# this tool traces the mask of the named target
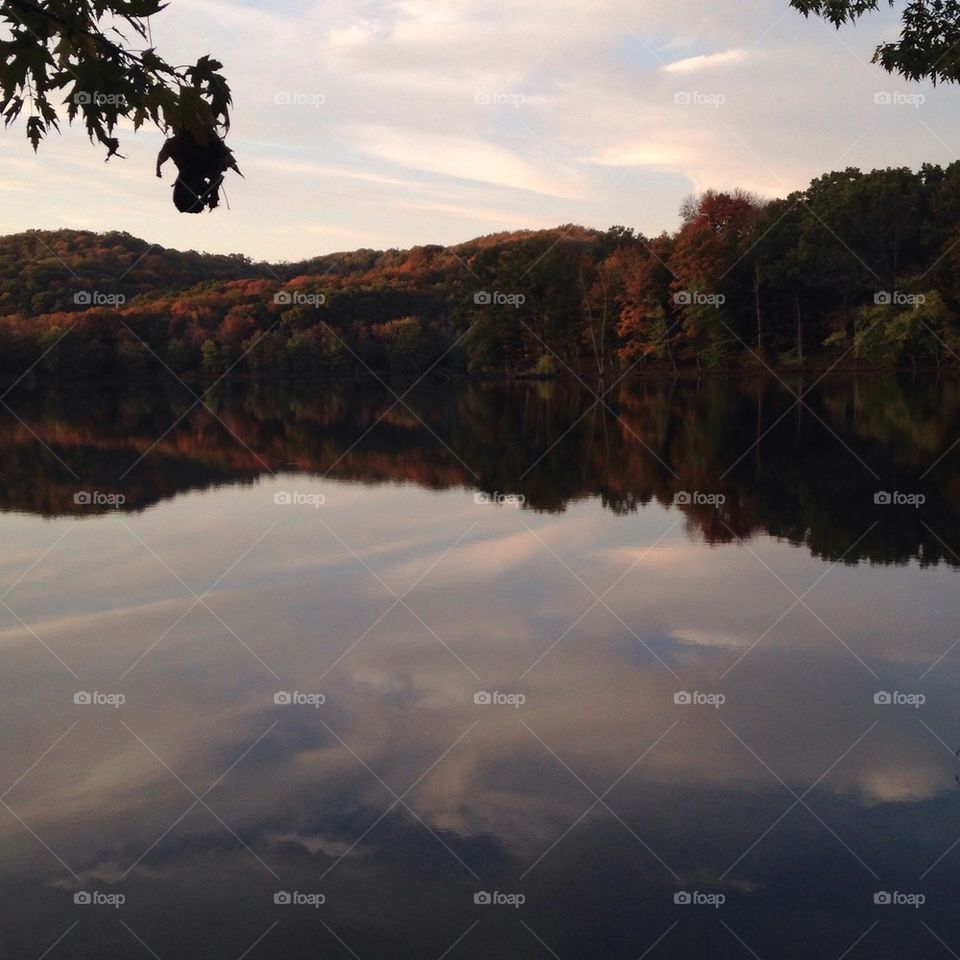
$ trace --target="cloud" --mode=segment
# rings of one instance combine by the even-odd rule
[[[101,153],[75,128],[44,143],[36,160],[22,138],[22,124],[0,134],[6,229],[79,225],[128,231],[168,246],[242,252],[271,259],[299,259],[352,245],[382,248],[432,242],[450,244],[490,231],[505,210],[503,227],[581,222],[600,227],[620,221],[651,235],[676,226],[679,203],[693,189],[742,187],[767,196],[788,193],[830,168],[949,163],[958,90],[922,87],[928,98],[921,110],[877,106],[875,92],[905,88],[869,62],[876,42],[897,26],[896,12],[881,10],[852,30],[836,32],[815,18],[806,20],[779,0],[680,0],[668,6],[647,0],[610,0],[589,9],[571,0],[534,0],[509,13],[461,0],[378,0],[360,5],[342,0],[303,0],[290,6],[176,0],[152,22],[156,46],[172,62],[183,63],[210,51],[223,61],[236,100],[231,140],[247,178],[228,181],[229,207],[209,216],[184,218],[172,210],[168,186],[151,177],[159,133],[124,134],[125,161],[103,166]],[[311,107],[275,103],[281,91],[323,94]],[[724,97],[720,105],[677,104],[677,92]]]
[[[484,140],[467,136],[393,127],[359,125],[348,129],[344,135],[361,152],[400,165],[449,177],[487,183],[556,196],[585,196],[581,178],[575,171],[553,164],[538,165],[530,162],[515,152]]]
[[[748,52],[739,48],[709,55],[700,55],[672,62],[661,68],[664,72],[676,74],[690,74],[732,65],[744,61],[749,56]]]

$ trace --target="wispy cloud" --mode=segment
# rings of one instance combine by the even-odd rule
[[[734,65],[744,61],[751,56],[755,58],[756,54],[742,49],[732,49],[714,54],[694,56],[667,64],[662,68],[664,72],[676,74],[692,74]]]
[[[488,231],[505,210],[503,227],[579,222],[601,227],[621,221],[650,234],[674,227],[681,198],[694,190],[740,186],[767,195],[785,193],[832,167],[950,163],[960,92],[948,87],[929,90],[922,110],[875,105],[875,92],[909,88],[869,63],[874,45],[896,25],[895,12],[882,10],[852,31],[839,33],[787,9],[785,0],[683,0],[667,5],[651,0],[606,0],[591,6],[568,0],[532,0],[507,13],[466,0],[300,1],[283,7],[218,0],[174,0],[152,23],[156,45],[174,63],[212,52],[222,59],[236,98],[231,139],[247,178],[228,181],[229,207],[204,217],[183,217],[170,204],[169,177],[162,186],[150,169],[161,139],[157,133],[123,134],[124,160],[107,165],[78,128],[48,140],[35,159],[19,127],[0,132],[0,186],[5,204],[0,230],[78,225],[127,230],[169,246],[243,252],[260,257],[296,259],[353,244],[376,247],[457,242]]]

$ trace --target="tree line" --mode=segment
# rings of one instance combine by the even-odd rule
[[[862,172],[854,167],[827,174],[786,198],[766,202],[743,191],[710,191],[685,201],[678,230],[650,238],[624,225],[600,231],[574,225],[493,235],[448,248],[433,244],[405,250],[362,250],[294,263],[256,263],[243,256],[216,256],[156,248],[130,235],[32,231],[0,239],[0,373],[15,377],[28,369],[69,379],[150,375],[289,377],[376,375],[549,375],[604,376],[637,370],[943,366],[960,361],[960,168],[960,163]]]

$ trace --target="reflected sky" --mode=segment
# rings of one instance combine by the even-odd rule
[[[950,566],[844,564],[764,534],[729,543],[709,543],[680,509],[653,502],[631,514],[615,515],[597,495],[578,498],[560,514],[478,503],[471,488],[432,490],[411,484],[369,485],[284,473],[246,484],[184,493],[139,512],[45,518],[17,513],[0,515],[0,717],[3,955],[49,957],[544,957],[693,957],[784,957],[943,957],[960,949],[960,929],[953,908],[960,847],[957,675],[958,571]],[[122,906],[73,903],[77,892],[125,896]],[[325,895],[321,906],[273,902],[280,892]],[[479,891],[525,897],[523,905],[474,903]],[[881,892],[927,898],[922,906],[874,903]],[[322,505],[275,503],[280,493],[321,496]],[[74,703],[79,691],[125,703]]]

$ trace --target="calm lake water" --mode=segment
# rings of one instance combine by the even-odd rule
[[[615,387],[601,404],[586,390],[547,384],[383,390],[340,388],[214,392],[200,404],[185,390],[143,387],[110,395],[14,389],[0,415],[0,797],[0,955],[27,958],[452,958],[946,958],[960,954],[960,759],[960,382],[931,376],[652,383]]]

